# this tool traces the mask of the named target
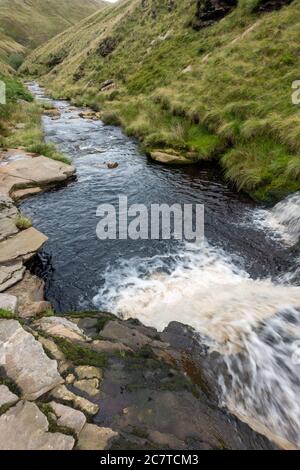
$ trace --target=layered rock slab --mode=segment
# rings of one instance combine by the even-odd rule
[[[57,362],[50,359],[45,353],[42,346],[31,334],[26,332],[16,320],[0,320],[0,364],[4,369],[8,377],[14,380],[22,392],[22,398],[31,401],[35,400],[44,394],[63,382],[63,380],[57,370]]]
[[[15,260],[22,260],[26,261],[32,257],[44,244],[48,239],[48,238],[36,229],[32,227],[28,229],[20,232],[14,236],[9,238],[5,240],[0,243],[0,264],[5,264],[11,262]]]
[[[23,152],[23,155],[18,159],[4,166],[0,166],[0,186],[4,194],[8,196],[13,195],[14,191],[23,190],[33,188],[34,193],[36,192],[36,188],[47,187],[51,186],[56,183],[63,182],[67,180],[75,174],[75,167],[43,156],[36,156]],[[30,191],[26,195],[30,195]]]
[[[39,409],[36,404],[27,402],[20,402],[0,417],[0,450],[71,450],[74,446],[75,441],[73,437],[58,433],[52,433],[48,432],[49,424],[46,417]]]

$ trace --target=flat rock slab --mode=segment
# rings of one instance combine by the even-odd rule
[[[5,291],[16,284],[22,280],[26,269],[23,265],[23,264],[24,263],[16,261],[18,262],[7,263],[6,265],[0,265],[0,292],[4,292]]]
[[[3,264],[16,260],[27,260],[31,258],[44,244],[48,239],[48,238],[36,229],[32,227],[28,229],[20,232],[12,237],[5,240],[0,243],[0,263]]]
[[[92,350],[96,352],[104,352],[108,353],[119,352],[132,352],[133,350],[127,346],[121,343],[104,340],[94,340],[89,346],[91,350]]]
[[[0,385],[0,407],[7,405],[11,405],[16,403],[19,399],[18,396],[11,392],[8,387],[4,385]]]
[[[17,313],[18,305],[18,300],[15,296],[7,294],[0,294],[0,309],[5,310],[6,310],[13,313]]]
[[[46,317],[39,320],[34,323],[35,328],[39,331],[42,331],[50,335],[77,341],[87,340],[82,330],[74,323],[70,321],[63,317]]]
[[[25,402],[21,402],[0,417],[0,450],[72,450],[74,446],[75,442],[74,438],[60,433],[52,433],[48,432],[49,424],[45,416],[34,403]]]
[[[90,424],[86,424],[81,432],[79,436],[78,443],[76,448],[79,450],[105,450],[112,439],[118,436],[118,433],[109,428],[102,428],[95,425]]]
[[[21,318],[31,318],[43,313],[51,309],[51,303],[44,301],[44,281],[36,276],[33,275],[27,270],[22,280],[7,291],[7,293],[14,295],[18,298],[18,313]]]
[[[9,196],[14,191],[27,189],[33,187],[38,187],[38,188],[50,186],[56,183],[64,182],[75,174],[75,167],[43,156],[35,156],[29,155],[29,158],[25,156],[9,164],[0,167],[0,186],[5,194]]]
[[[54,412],[57,418],[57,424],[62,427],[66,427],[74,431],[77,435],[80,433],[87,421],[86,417],[82,412],[60,404],[55,402],[51,402],[50,405]]]
[[[4,369],[9,378],[13,379],[22,391],[22,398],[32,401],[36,399],[63,382],[63,380],[59,374],[57,368],[57,362],[50,359],[45,353],[42,346],[30,333],[26,332],[16,320],[0,320],[0,364]]]
[[[136,330],[137,329],[130,328],[123,324],[116,321],[109,321],[101,332],[100,334],[102,338],[117,341],[124,344],[130,348],[136,350],[144,347],[152,342],[151,338],[150,338]]]

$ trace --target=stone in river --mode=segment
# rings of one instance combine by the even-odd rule
[[[79,450],[105,450],[112,439],[118,436],[118,433],[109,428],[102,428],[92,424],[86,424],[79,436],[78,443],[76,448]]]

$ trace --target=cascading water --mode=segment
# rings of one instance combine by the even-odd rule
[[[254,211],[254,221],[261,227],[270,231],[270,233],[276,236],[280,236],[286,243],[292,245],[299,241],[300,233],[300,192],[297,192],[276,205],[271,211],[263,210],[258,210]]]
[[[173,320],[192,326],[201,336],[201,342],[205,337],[210,350],[221,354],[219,383],[220,387],[220,400],[228,409],[255,428],[286,448],[300,448],[300,287],[290,284],[298,267],[296,262],[291,272],[272,280],[268,279],[254,280],[223,251],[205,243],[198,247],[186,245],[173,261],[173,270],[167,269],[167,256],[141,260],[132,260],[116,270],[108,270],[106,274],[106,284],[94,300],[96,305],[104,301],[108,309],[112,309],[127,318],[136,317],[146,324],[162,330]],[[291,244],[299,239],[300,231],[300,194],[295,194],[277,205],[270,211],[259,211],[259,225],[263,228],[262,213],[268,230],[274,227],[285,242]],[[257,212],[253,216],[257,221]]]

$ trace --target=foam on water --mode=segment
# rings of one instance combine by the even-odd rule
[[[147,325],[162,330],[173,320],[192,326],[200,335],[203,342],[203,334],[211,351],[215,350],[221,354],[223,365],[220,369],[219,383],[222,392],[220,399],[224,405],[241,418],[285,447],[300,446],[300,383],[299,378],[300,366],[292,361],[300,336],[300,287],[281,284],[268,279],[254,280],[242,269],[242,265],[222,251],[205,243],[200,247],[185,245],[180,255],[131,260],[117,268],[107,270],[105,286],[94,299],[95,305],[101,305],[125,318],[135,317]],[[227,372],[223,377],[224,364]]]

